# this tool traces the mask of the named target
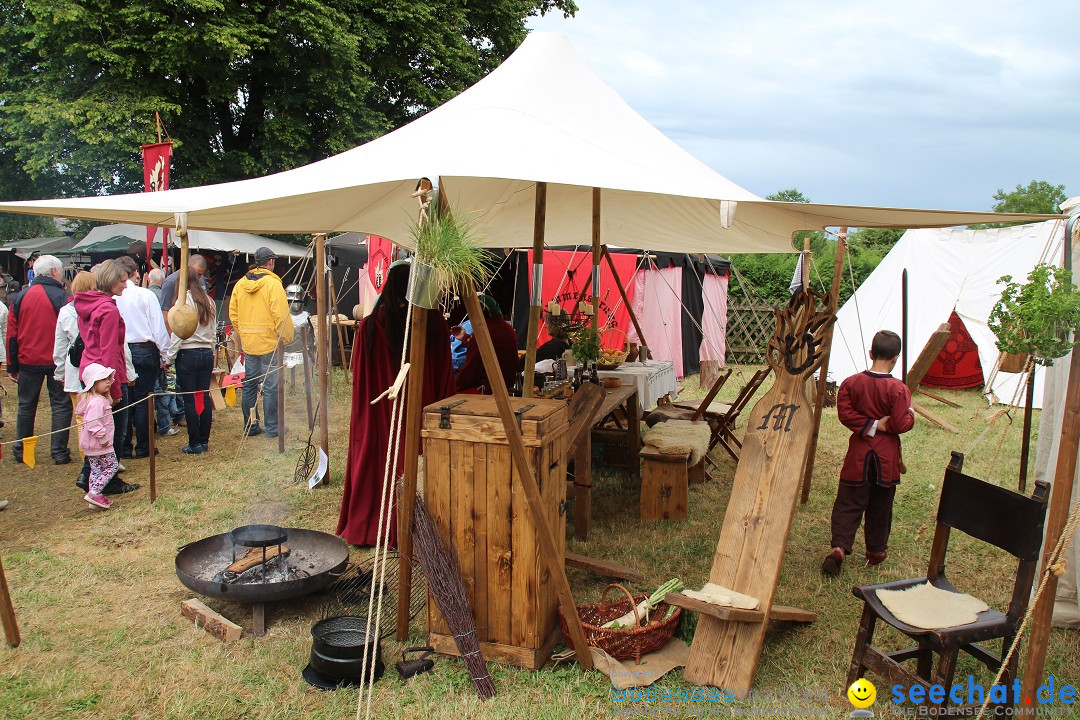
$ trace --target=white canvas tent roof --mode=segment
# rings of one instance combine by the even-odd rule
[[[310,253],[307,248],[294,245],[248,233],[239,233],[192,230],[189,234],[189,247],[194,253],[202,250],[226,252],[238,251],[243,254],[253,255],[259,247],[268,247],[281,257],[303,258]],[[112,224],[94,228],[81,240],[73,246],[72,250],[91,251],[93,245],[119,236],[130,237],[132,241],[146,242],[146,226],[126,224]],[[171,240],[172,245],[178,245],[178,239],[172,235]],[[160,233],[155,239],[155,243],[160,243]]]
[[[941,323],[947,322],[954,307],[977,346],[985,383],[995,367],[999,356],[994,337],[987,324],[990,311],[1002,292],[997,280],[1007,274],[1024,281],[1033,266],[1042,260],[1061,263],[1065,221],[1054,221],[985,230],[949,229],[908,230],[838,313],[830,358],[830,375],[837,381],[867,369],[869,344],[877,330],[888,329],[901,334],[902,316],[901,272],[908,270],[908,364],[913,363],[931,335]],[[1000,402],[1010,402],[1017,388],[1021,375],[998,372],[992,390]],[[1034,407],[1042,407],[1043,371],[1037,373]],[[899,365],[893,374],[902,374]]]
[[[563,35],[534,32],[501,66],[468,90],[408,125],[367,144],[304,167],[247,181],[161,192],[71,199],[0,203],[0,211],[166,226],[174,225],[174,213],[186,213],[189,229],[283,233],[355,231],[374,233],[408,246],[412,242],[408,230],[417,209],[411,194],[420,176],[442,182],[443,193],[455,209],[472,214],[477,235],[490,247],[524,247],[532,245],[534,183],[548,182],[547,236],[553,245],[586,243],[590,241],[592,188],[602,188],[601,239],[612,244],[672,252],[791,252],[793,231],[843,225],[855,227],[940,227],[992,221],[1044,219],[1051,216],[1015,215],[786,203],[763,200],[704,165],[649,124],[588,68]]]

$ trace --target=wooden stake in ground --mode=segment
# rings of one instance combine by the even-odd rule
[[[155,396],[152,392],[147,398],[148,410],[148,444],[150,499],[152,503],[156,501],[156,449],[155,445],[156,427]]]
[[[511,409],[509,397],[475,288],[469,283],[461,293],[474,329],[475,343],[480,352],[483,363],[509,444],[514,463],[526,497],[537,538],[540,545],[537,553],[548,567],[551,579],[555,583],[560,605],[565,616],[579,665],[586,670],[593,668],[592,658],[586,642],[574,600],[546,513],[535,477],[529,464],[522,436]]]
[[[11,598],[2,563],[0,559],[0,621],[2,621],[7,642],[10,646],[14,648],[19,646],[21,639]]]
[[[760,658],[791,522],[797,500],[806,452],[814,428],[805,381],[820,365],[825,333],[836,315],[816,310],[820,295],[806,291],[795,294],[787,308],[777,311],[777,328],[767,350],[767,361],[776,374],[776,383],[752,409],[709,581],[757,598],[761,615],[755,619],[722,619],[700,615],[684,676],[691,683],[723,687],[741,694],[750,690]]]
[[[277,363],[277,367],[275,371],[277,376],[277,416],[278,438],[278,450],[279,454],[285,452],[285,392],[284,369],[284,345],[283,338],[279,337],[276,351]],[[291,323],[291,318],[286,321]]]
[[[1051,555],[1065,527],[1070,508],[1072,494],[1077,465],[1077,454],[1080,447],[1080,347],[1073,348],[1063,415],[1059,448],[1048,513],[1046,520],[1044,566],[1051,561]],[[1042,681],[1058,576],[1052,573],[1034,609],[1023,677],[1021,697],[1033,697]]]
[[[526,398],[532,397],[533,391],[536,353],[542,302],[543,260],[546,213],[547,182],[537,182],[536,187],[534,219],[532,287],[528,328],[526,342],[526,350],[522,396]]]
[[[827,389],[833,330],[834,325],[830,325],[826,331],[823,341],[821,365],[817,381],[814,405],[813,431],[807,451],[802,484],[801,504],[806,504],[809,497],[813,472],[815,464],[821,417]],[[832,286],[827,305],[830,313],[835,315],[838,305],[838,298],[842,276],[843,261],[846,250],[847,227],[841,228],[838,238]],[[805,262],[803,267],[806,274],[805,287],[809,287],[809,263]],[[809,239],[807,239],[807,248],[809,248]]]
[[[311,387],[311,372],[312,368],[311,359],[309,351],[309,324],[304,324],[301,329],[302,352],[303,362],[303,372],[306,404],[309,433],[314,429],[314,416]]]

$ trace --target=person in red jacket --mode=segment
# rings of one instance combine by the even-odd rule
[[[80,379],[89,365],[95,363],[114,370],[108,394],[114,407],[114,448],[122,441],[130,409],[117,409],[127,405],[129,378],[127,374],[127,363],[125,355],[126,329],[114,298],[124,292],[128,276],[122,265],[114,260],[107,260],[93,269],[98,289],[76,293],[73,302],[77,315],[79,333],[84,345],[79,364]],[[124,482],[115,474],[102,491],[107,495],[120,494],[138,489],[138,484]],[[83,488],[88,481],[90,469],[87,461],[82,474],[76,484]]]
[[[838,418],[852,432],[846,457],[841,470],[838,490],[831,517],[832,549],[822,564],[822,572],[828,575],[839,575],[843,559],[851,553],[855,535],[865,514],[866,561],[868,565],[878,565],[886,560],[895,492],[902,470],[900,435],[914,427],[914,417],[910,392],[905,384],[891,375],[901,351],[901,338],[895,333],[884,329],[874,336],[870,349],[871,369],[844,380],[837,393]]]
[[[502,311],[492,296],[480,294],[479,298],[483,307],[483,311],[502,375],[509,391],[513,388],[519,366],[517,333],[515,329],[502,318]],[[468,334],[458,325],[451,329],[451,334],[461,342],[465,352],[465,361],[457,372],[456,387],[458,392],[477,390],[486,393],[491,393],[490,385],[474,335]]]
[[[61,382],[54,378],[55,367],[52,354],[58,313],[66,302],[68,294],[64,286],[63,266],[59,259],[49,254],[37,258],[33,266],[34,280],[12,299],[9,309],[6,339],[8,376],[17,384],[18,404],[16,439],[12,454],[16,462],[22,462],[23,449],[22,438],[35,436],[35,422],[42,384],[46,383],[50,398],[51,420],[50,451],[55,464],[65,464],[72,461],[68,444],[72,413],[72,406]]]

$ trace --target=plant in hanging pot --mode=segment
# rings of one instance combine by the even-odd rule
[[[409,298],[414,304],[431,309],[438,307],[438,297],[461,290],[467,281],[471,281],[474,288],[483,288],[491,272],[490,261],[468,221],[447,207],[440,212],[433,212],[422,215],[423,221],[414,225],[410,230],[416,245],[416,259],[411,273]]]
[[[1080,341],[1077,336],[1080,325],[1080,291],[1073,285],[1071,272],[1055,265],[1040,262],[1031,270],[1025,283],[1015,282],[1011,276],[1005,275],[998,281],[1006,285],[990,314],[988,325],[997,337],[996,347],[1004,354],[1032,355],[1036,364],[1051,366],[1054,359],[1064,356]],[[1007,359],[1003,358],[1002,369],[1010,372]]]

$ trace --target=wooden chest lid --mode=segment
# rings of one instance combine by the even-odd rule
[[[489,436],[491,442],[506,442],[505,434],[494,397],[474,394],[459,394],[424,407],[423,424],[423,437],[444,437],[451,438],[458,432],[467,430],[471,436],[478,431]],[[537,398],[520,398],[510,397],[511,408],[519,418],[523,437],[527,440],[549,439],[565,431],[567,427],[566,401]]]

